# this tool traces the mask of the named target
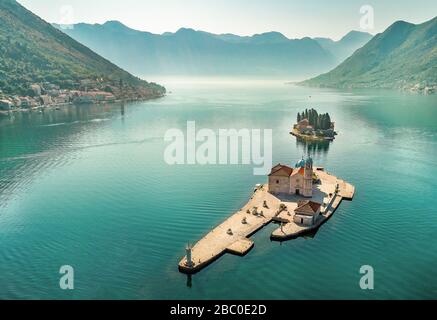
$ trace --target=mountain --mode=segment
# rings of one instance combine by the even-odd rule
[[[219,35],[187,28],[183,28],[174,33],[165,33],[161,35],[131,29],[117,21],[110,21],[103,24],[75,24],[73,28],[64,30],[58,26],[63,32],[129,71],[139,74],[182,75],[207,75],[284,76],[300,79],[326,72],[338,65],[339,58],[334,56],[330,51],[323,48],[318,41],[308,38],[291,40],[278,32],[271,32],[250,36],[241,36],[230,34],[223,34]],[[359,43],[354,49],[359,48]]]
[[[342,64],[330,72],[301,83],[305,85],[324,87],[357,88],[369,87],[380,88],[395,88],[407,90],[432,92],[437,89],[437,17],[422,24],[416,25],[402,21],[398,21],[392,25],[384,32],[375,36],[370,42],[356,52]]]
[[[0,88],[4,93],[26,95],[29,91],[29,87],[33,83],[49,82],[66,89],[74,89],[81,80],[97,80],[101,83],[107,82],[122,83],[131,88],[135,88],[138,94],[142,96],[148,95],[152,96],[161,95],[165,92],[164,88],[158,85],[144,81],[123,70],[71,38],[23,7],[14,0],[0,0]]]
[[[358,49],[362,47],[371,40],[373,36],[368,33],[356,31],[351,31],[340,40],[338,41],[334,41],[328,38],[314,38],[322,47],[333,55],[338,63],[339,64],[349,57]]]

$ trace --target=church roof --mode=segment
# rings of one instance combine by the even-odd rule
[[[305,171],[304,166],[305,168],[305,165],[294,168],[292,168],[288,166],[280,164],[279,164],[274,167],[273,167],[269,176],[294,176],[298,174],[303,175],[304,175]],[[301,160],[304,161],[305,163],[305,160]]]
[[[309,156],[306,160],[302,158],[303,159],[298,162],[297,163],[295,167],[297,168],[301,168],[306,166],[306,164],[314,165],[313,164],[313,159],[310,157]]]
[[[278,164],[278,165],[273,168],[269,176],[277,176],[281,175],[282,176],[284,175],[289,176],[293,173],[293,169],[285,165]]]
[[[301,168],[298,168],[294,169],[292,174],[290,175],[293,176],[294,176],[298,174],[303,175],[305,174],[305,170],[302,166]]]

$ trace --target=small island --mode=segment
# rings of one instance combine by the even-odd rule
[[[327,140],[330,141],[334,140],[337,133],[335,130],[335,123],[331,119],[329,113],[324,114],[320,114],[314,109],[306,109],[303,113],[298,113],[297,118],[297,122],[290,133],[291,134],[297,137],[305,140],[316,141],[323,141]]]
[[[178,267],[180,272],[188,274],[195,274],[227,253],[240,256],[246,256],[255,245],[250,237],[271,223],[277,223],[278,227],[270,236],[271,240],[280,242],[294,239],[316,231],[331,218],[343,200],[352,200],[355,193],[355,186],[327,172],[324,168],[314,166],[312,157],[298,161],[294,166],[279,164],[272,168],[271,172],[268,176],[268,184],[257,184],[253,193],[247,204],[210,232],[194,245],[188,244],[186,248],[186,255],[179,263]]]

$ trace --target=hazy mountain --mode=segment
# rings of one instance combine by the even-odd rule
[[[77,24],[71,29],[62,30],[67,34],[115,63],[136,74],[195,75],[242,75],[283,76],[299,78],[315,75],[328,71],[338,64],[339,58],[334,56],[329,50],[322,48],[318,41],[308,38],[292,40],[277,32],[258,34],[251,37],[228,34],[218,35],[191,29],[183,28],[175,33],[165,33],[161,35],[138,31],[129,28],[117,21],[112,21],[101,24]]]
[[[437,85],[437,17],[422,24],[416,25],[402,21],[398,21],[392,25],[383,33],[377,35],[366,45],[334,70],[303,83],[307,85],[327,87],[345,87],[349,88],[356,87],[399,88],[405,89],[426,90]]]
[[[23,94],[28,90],[31,83],[47,81],[70,89],[80,80],[97,78],[118,81],[123,80],[126,85],[150,89],[151,94],[163,91],[162,87],[149,83],[131,75],[58,30],[35,15],[13,0],[0,0],[0,89],[6,93],[13,94]]]
[[[336,58],[338,63],[342,62],[347,58],[351,56],[356,50],[362,47],[371,40],[373,36],[368,33],[356,31],[351,31],[339,41],[334,41],[328,38],[314,38],[321,46],[332,54]]]

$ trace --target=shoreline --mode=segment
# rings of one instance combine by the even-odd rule
[[[316,141],[320,142],[327,141],[334,141],[335,139],[335,137],[323,137],[315,135],[306,135],[299,133],[300,132],[296,129],[294,129],[289,133],[292,135],[298,138],[308,141]]]
[[[142,99],[119,99],[111,101],[98,101],[90,103],[76,103],[72,102],[56,104],[44,105],[35,106],[30,108],[16,108],[9,110],[0,110],[0,116],[8,117],[16,113],[41,112],[44,110],[57,110],[62,107],[81,106],[90,105],[88,106],[110,105],[122,103],[145,102],[143,101],[155,100],[163,98],[167,95],[165,94]]]

